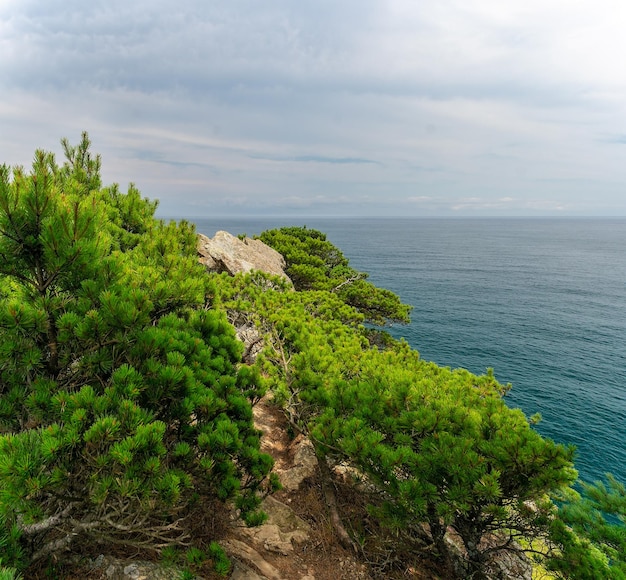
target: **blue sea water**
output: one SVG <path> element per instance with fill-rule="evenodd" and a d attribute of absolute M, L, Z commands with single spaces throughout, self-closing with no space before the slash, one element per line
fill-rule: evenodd
<path fill-rule="evenodd" d="M 324 231 L 349 259 L 352 266 L 369 273 L 372 283 L 392 290 L 413 307 L 411 324 L 389 329 L 396 338 L 402 337 L 426 359 L 451 368 L 462 367 L 479 374 L 491 366 L 500 382 L 513 384 L 507 399 L 508 405 L 519 407 L 529 416 L 539 411 L 544 419 L 537 427 L 542 434 L 562 443 L 574 443 L 578 449 L 577 467 L 583 480 L 598 480 L 607 470 L 626 482 L 626 219 L 309 219 L 193 219 L 199 232 L 211 236 L 219 229 L 251 235 L 282 225 L 304 225 Z"/>

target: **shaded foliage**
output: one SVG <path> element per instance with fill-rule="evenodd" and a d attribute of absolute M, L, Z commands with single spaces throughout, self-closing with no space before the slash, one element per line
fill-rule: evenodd
<path fill-rule="evenodd" d="M 575 494 L 561 503 L 558 515 L 554 522 L 553 537 L 560 549 L 560 553 L 555 554 L 550 562 L 550 568 L 566 577 L 586 579 L 605 578 L 621 580 L 626 578 L 626 486 L 607 473 L 606 482 L 598 481 L 593 484 L 581 483 L 583 495 Z"/>

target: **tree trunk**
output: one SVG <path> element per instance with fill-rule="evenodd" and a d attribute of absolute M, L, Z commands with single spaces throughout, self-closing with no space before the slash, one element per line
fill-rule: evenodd
<path fill-rule="evenodd" d="M 344 526 L 339 514 L 331 473 L 325 458 L 318 457 L 318 463 L 320 470 L 322 488 L 327 506 L 330 513 L 331 522 L 342 546 L 350 551 L 357 552 L 357 546 L 350 537 Z"/>
<path fill-rule="evenodd" d="M 437 513 L 434 505 L 430 504 L 427 511 L 428 517 L 428 522 L 430 530 L 430 534 L 434 544 L 442 557 L 446 557 L 448 550 L 444 540 L 447 526 L 441 521 L 441 519 Z"/>
<path fill-rule="evenodd" d="M 465 517 L 455 519 L 454 527 L 461 537 L 467 553 L 467 573 L 466 578 L 474 580 L 486 580 L 485 568 L 486 556 L 479 548 L 483 533 L 479 514 L 470 514 Z"/>

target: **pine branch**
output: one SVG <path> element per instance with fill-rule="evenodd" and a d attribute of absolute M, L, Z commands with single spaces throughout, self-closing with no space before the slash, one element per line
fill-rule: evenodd
<path fill-rule="evenodd" d="M 74 502 L 67 505 L 60 513 L 50 517 L 40 522 L 23 526 L 20 526 L 21 533 L 28 536 L 47 531 L 63 522 L 78 503 Z"/>
<path fill-rule="evenodd" d="M 63 537 L 47 543 L 33 554 L 32 561 L 34 562 L 50 554 L 58 552 L 67 549 L 78 535 L 83 532 L 97 528 L 101 525 L 100 521 L 82 523 L 76 522 L 71 532 L 69 532 Z"/>

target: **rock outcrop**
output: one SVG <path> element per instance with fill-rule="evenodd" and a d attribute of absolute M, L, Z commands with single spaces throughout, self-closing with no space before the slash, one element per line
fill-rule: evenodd
<path fill-rule="evenodd" d="M 247 237 L 240 239 L 225 231 L 218 231 L 212 239 L 202 234 L 198 234 L 198 241 L 197 245 L 200 263 L 204 265 L 210 272 L 226 272 L 232 275 L 254 271 L 258 271 L 280 277 L 291 285 L 291 281 L 284 270 L 286 265 L 285 260 L 281 254 L 260 240 L 252 239 Z M 263 347 L 263 340 L 256 327 L 245 317 L 229 315 L 229 320 L 235 328 L 237 336 L 245 345 L 243 359 L 245 363 L 251 364 Z M 272 285 L 271 281 L 268 286 Z"/>
<path fill-rule="evenodd" d="M 198 252 L 200 256 L 200 261 L 209 271 L 222 272 L 227 272 L 232 275 L 242 272 L 246 273 L 255 270 L 278 276 L 288 281 L 290 280 L 284 270 L 286 264 L 283 256 L 260 240 L 252 239 L 247 237 L 240 239 L 225 231 L 218 231 L 212 239 L 202 234 L 198 234 Z"/>

